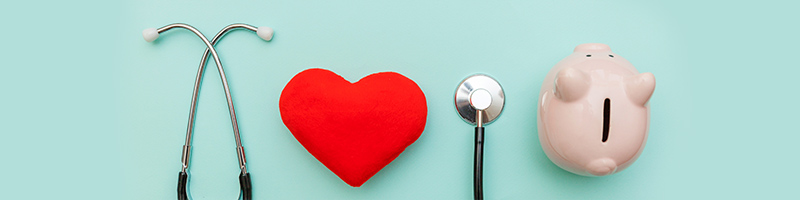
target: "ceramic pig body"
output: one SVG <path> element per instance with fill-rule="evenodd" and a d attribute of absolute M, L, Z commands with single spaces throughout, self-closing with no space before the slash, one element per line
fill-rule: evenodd
<path fill-rule="evenodd" d="M 545 153 L 557 166 L 576 174 L 588 176 L 602 176 L 612 174 L 628 167 L 637 159 L 644 147 L 647 137 L 649 122 L 649 104 L 647 103 L 655 88 L 655 77 L 650 73 L 639 73 L 630 62 L 612 52 L 607 44 L 582 44 L 575 48 L 574 53 L 555 65 L 545 78 L 539 97 L 538 120 L 539 138 Z"/>

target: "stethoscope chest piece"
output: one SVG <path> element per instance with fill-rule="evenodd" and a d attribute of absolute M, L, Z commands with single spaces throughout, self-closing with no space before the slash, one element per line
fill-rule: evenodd
<path fill-rule="evenodd" d="M 455 103 L 456 109 L 462 119 L 471 124 L 477 124 L 478 122 L 476 113 L 479 109 L 483 109 L 482 114 L 482 118 L 483 124 L 487 124 L 493 121 L 499 116 L 503 109 L 505 98 L 503 90 L 500 84 L 495 79 L 483 74 L 476 74 L 464 79 L 459 85 L 455 94 Z"/>
<path fill-rule="evenodd" d="M 461 82 L 456 90 L 455 99 L 455 103 L 456 109 L 462 119 L 471 124 L 475 124 L 474 173 L 474 199 L 479 200 L 483 199 L 482 174 L 483 168 L 483 153 L 485 125 L 495 120 L 502 112 L 505 100 L 503 89 L 496 80 L 486 75 L 481 74 L 477 74 L 466 78 Z"/>

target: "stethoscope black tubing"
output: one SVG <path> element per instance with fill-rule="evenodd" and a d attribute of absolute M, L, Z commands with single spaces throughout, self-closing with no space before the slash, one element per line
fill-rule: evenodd
<path fill-rule="evenodd" d="M 188 195 L 187 189 L 188 175 L 186 172 L 179 172 L 178 186 L 177 190 L 178 200 L 189 200 Z"/>
<path fill-rule="evenodd" d="M 247 174 L 240 174 L 239 178 L 242 198 L 244 200 L 251 200 L 252 198 L 252 186 L 250 177 L 250 173 L 245 173 Z"/>
<path fill-rule="evenodd" d="M 240 174 L 239 178 L 241 191 L 241 199 L 246 200 L 252 200 L 252 186 L 249 172 L 245 174 Z M 187 191 L 188 175 L 186 172 L 179 172 L 178 184 L 177 193 L 177 200 L 189 200 Z"/>
<path fill-rule="evenodd" d="M 475 142 L 474 165 L 474 200 L 482 200 L 483 198 L 482 176 L 483 166 L 483 155 L 484 133 L 484 127 L 475 127 Z"/>

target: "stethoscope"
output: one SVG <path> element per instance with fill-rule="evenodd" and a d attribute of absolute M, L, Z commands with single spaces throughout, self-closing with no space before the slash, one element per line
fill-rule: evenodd
<path fill-rule="evenodd" d="M 218 55 L 214 46 L 226 33 L 233 29 L 242 28 L 256 32 L 258 36 L 267 41 L 271 41 L 274 31 L 268 27 L 256 27 L 246 24 L 232 24 L 227 26 L 218 32 L 210 42 L 202 33 L 195 28 L 189 25 L 181 23 L 174 23 L 157 29 L 153 28 L 143 30 L 143 37 L 147 42 L 151 42 L 158 38 L 159 34 L 174 28 L 181 28 L 189 30 L 199 37 L 205 43 L 207 47 L 203 55 L 195 80 L 187 128 L 185 145 L 183 147 L 181 160 L 182 168 L 179 173 L 178 186 L 178 200 L 185 200 L 189 199 L 189 195 L 187 191 L 188 183 L 188 170 L 190 158 L 192 133 L 195 120 L 195 114 L 197 103 L 199 89 L 205 66 L 210 52 L 215 62 L 218 69 L 226 97 L 233 129 L 236 145 L 237 156 L 240 169 L 239 179 L 241 191 L 240 198 L 246 200 L 252 199 L 252 186 L 249 172 L 247 171 L 245 153 L 241 142 L 236 115 L 228 82 Z"/>
<path fill-rule="evenodd" d="M 477 74 L 466 78 L 459 85 L 455 94 L 455 107 L 462 119 L 471 124 L 475 124 L 474 173 L 473 184 L 474 182 L 474 199 L 479 200 L 483 200 L 483 155 L 484 133 L 484 126 L 494 121 L 501 113 L 503 109 L 505 96 L 501 85 L 493 78 L 483 74 Z"/>

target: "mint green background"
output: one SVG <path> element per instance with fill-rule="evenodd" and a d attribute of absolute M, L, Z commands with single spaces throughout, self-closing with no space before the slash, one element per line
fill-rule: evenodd
<path fill-rule="evenodd" d="M 196 1 L 62 1 L 40 2 L 12 1 L 1 6 L 2 41 L 0 91 L 0 199 L 174 199 L 192 83 L 204 45 L 188 31 L 177 30 L 164 34 L 155 44 L 142 41 L 141 30 L 179 21 L 192 24 L 210 37 L 225 25 L 237 22 L 274 27 L 276 34 L 273 42 L 264 42 L 248 31 L 233 31 L 217 46 L 231 83 L 257 199 L 470 199 L 472 194 L 472 128 L 455 114 L 452 101 L 454 88 L 465 77 L 476 72 L 491 74 L 504 85 L 507 96 L 505 112 L 487 129 L 485 171 L 486 199 L 798 199 L 799 132 L 797 128 L 798 98 L 798 3 L 790 1 L 710 2 L 680 1 L 505 1 L 501 2 L 423 1 L 374 2 L 362 1 L 270 2 Z M 612 176 L 596 178 L 576 176 L 557 167 L 546 158 L 538 142 L 535 104 L 541 83 L 548 70 L 580 43 L 604 42 L 642 71 L 655 73 L 659 84 L 651 101 L 652 109 L 650 137 L 641 158 L 627 170 Z M 396 71 L 416 81 L 426 94 L 429 110 L 427 126 L 420 139 L 359 189 L 348 186 L 316 160 L 293 138 L 279 118 L 278 101 L 281 89 L 293 75 L 312 66 L 330 69 L 352 81 L 375 72 Z M 202 88 L 193 151 L 191 190 L 194 199 L 232 199 L 238 195 L 235 149 L 219 78 L 213 65 L 209 65 Z"/>

